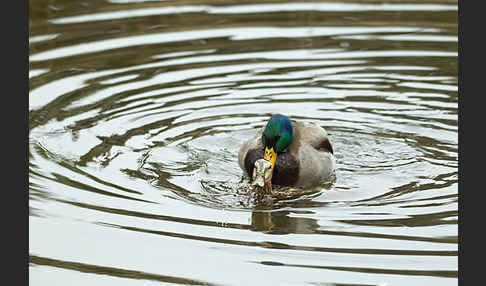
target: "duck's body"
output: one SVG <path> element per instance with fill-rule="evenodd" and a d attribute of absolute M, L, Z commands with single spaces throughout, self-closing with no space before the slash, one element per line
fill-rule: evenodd
<path fill-rule="evenodd" d="M 253 173 L 254 163 L 259 159 L 273 157 L 267 153 L 276 149 L 273 158 L 274 162 L 273 170 L 272 183 L 281 186 L 290 186 L 304 188 L 321 185 L 329 181 L 335 172 L 335 158 L 333 154 L 333 149 L 325 129 L 314 123 L 301 122 L 291 121 L 286 117 L 282 115 L 273 115 L 268 122 L 266 126 L 259 130 L 253 138 L 243 143 L 239 151 L 238 158 L 239 165 L 251 178 Z"/>

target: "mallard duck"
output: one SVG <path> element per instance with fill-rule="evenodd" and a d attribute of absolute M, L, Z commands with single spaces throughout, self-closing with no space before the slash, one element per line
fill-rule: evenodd
<path fill-rule="evenodd" d="M 256 135 L 251 139 L 243 143 L 238 154 L 238 163 L 242 170 L 247 173 L 249 177 L 253 179 L 253 171 L 256 161 L 263 158 L 271 163 L 271 183 L 280 186 L 288 186 L 304 188 L 314 187 L 329 182 L 335 173 L 335 158 L 333 154 L 333 149 L 325 129 L 315 123 L 291 121 L 288 117 L 280 114 L 274 114 L 270 118 L 266 125 L 258 131 Z"/>

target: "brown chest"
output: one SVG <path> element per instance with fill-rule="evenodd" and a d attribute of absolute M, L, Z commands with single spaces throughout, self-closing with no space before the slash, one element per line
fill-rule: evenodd
<path fill-rule="evenodd" d="M 297 181 L 299 173 L 299 163 L 296 157 L 289 152 L 283 152 L 285 153 L 278 154 L 272 179 L 272 184 L 283 186 L 293 186 Z M 247 153 L 245 160 L 245 169 L 249 177 L 251 178 L 253 171 L 255 161 L 263 158 L 264 153 L 263 149 L 260 148 L 256 149 L 250 149 Z"/>

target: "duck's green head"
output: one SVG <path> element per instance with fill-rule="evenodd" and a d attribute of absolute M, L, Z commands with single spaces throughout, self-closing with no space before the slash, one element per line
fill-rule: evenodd
<path fill-rule="evenodd" d="M 293 141 L 293 128 L 291 122 L 288 117 L 278 114 L 272 115 L 265 128 L 262 135 L 262 142 L 265 149 L 264 154 L 264 158 L 272 163 L 272 169 L 274 168 L 276 160 L 278 154 L 286 151 Z"/>

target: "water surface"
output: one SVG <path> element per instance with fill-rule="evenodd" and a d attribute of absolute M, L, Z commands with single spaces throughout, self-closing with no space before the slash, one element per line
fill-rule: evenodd
<path fill-rule="evenodd" d="M 259 1 L 148 1 L 127 0 L 87 1 L 37 1 L 29 1 L 29 279 L 30 285 L 298 285 L 458 285 L 458 176 L 457 1 L 319 1 L 307 2 Z M 236 194 L 236 186 L 246 179 L 237 164 L 238 147 L 264 125 L 271 114 L 279 112 L 297 120 L 316 122 L 327 130 L 337 158 L 336 182 L 316 194 L 261 207 Z"/>

